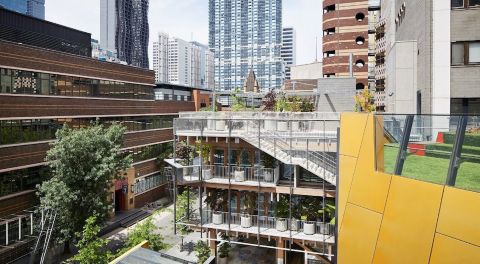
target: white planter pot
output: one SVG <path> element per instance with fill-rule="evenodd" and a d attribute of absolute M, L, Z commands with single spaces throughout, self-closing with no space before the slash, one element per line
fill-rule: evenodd
<path fill-rule="evenodd" d="M 215 130 L 215 120 L 207 120 L 207 130 Z"/>
<path fill-rule="evenodd" d="M 276 130 L 276 121 L 274 120 L 265 120 L 264 123 L 264 129 L 269 131 L 273 131 Z"/>
<path fill-rule="evenodd" d="M 311 222 L 311 221 L 309 222 L 304 222 L 304 228 L 303 233 L 307 235 L 311 235 L 315 234 L 315 222 Z"/>
<path fill-rule="evenodd" d="M 290 230 L 294 231 L 298 231 L 298 229 L 299 221 L 296 219 L 292 219 L 290 223 Z"/>
<path fill-rule="evenodd" d="M 272 182 L 273 180 L 273 176 L 272 172 L 268 171 L 267 170 L 264 174 L 264 178 L 265 182 Z"/>
<path fill-rule="evenodd" d="M 225 129 L 226 124 L 225 120 L 219 120 L 215 121 L 215 130 L 220 131 L 224 131 Z"/>
<path fill-rule="evenodd" d="M 250 215 L 246 214 L 242 215 L 241 216 L 241 227 L 246 228 L 248 228 L 252 226 L 252 219 Z"/>
<path fill-rule="evenodd" d="M 234 171 L 234 178 L 236 182 L 241 182 L 245 181 L 245 171 Z"/>
<path fill-rule="evenodd" d="M 276 222 L 276 230 L 282 232 L 286 231 L 288 229 L 287 226 L 287 219 L 277 219 Z"/>
<path fill-rule="evenodd" d="M 322 223 L 320 223 L 320 233 L 325 235 L 329 235 L 329 228 L 328 224 Z"/>
<path fill-rule="evenodd" d="M 208 180 L 212 178 L 212 170 L 210 169 L 206 169 L 202 170 L 203 179 L 206 180 Z"/>
<path fill-rule="evenodd" d="M 213 224 L 218 225 L 223 224 L 223 220 L 222 213 L 220 212 L 213 212 L 212 216 L 212 220 Z"/>
<path fill-rule="evenodd" d="M 283 121 L 279 121 L 278 123 L 277 121 L 277 130 L 280 131 L 288 131 L 288 123 Z"/>
<path fill-rule="evenodd" d="M 291 123 L 292 129 L 292 131 L 299 131 L 300 129 L 300 122 L 296 121 L 292 121 Z"/>

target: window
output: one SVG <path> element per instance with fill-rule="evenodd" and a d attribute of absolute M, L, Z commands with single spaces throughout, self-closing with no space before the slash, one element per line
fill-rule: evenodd
<path fill-rule="evenodd" d="M 363 36 L 358 36 L 355 41 L 356 41 L 357 45 L 363 45 L 365 42 L 365 38 L 361 37 Z"/>
<path fill-rule="evenodd" d="M 473 42 L 469 43 L 469 54 L 468 63 L 471 64 L 475 64 L 480 63 L 480 41 L 478 42 Z"/>
<path fill-rule="evenodd" d="M 480 7 L 480 0 L 468 0 L 469 4 L 468 6 L 471 7 Z"/>
<path fill-rule="evenodd" d="M 360 22 L 364 20 L 365 18 L 365 17 L 364 13 L 360 13 L 362 12 L 358 13 L 357 13 L 355 17 L 358 22 Z"/>
<path fill-rule="evenodd" d="M 355 63 L 355 65 L 359 68 L 363 68 L 365 64 L 366 63 L 362 60 L 357 60 Z"/>
<path fill-rule="evenodd" d="M 451 0 L 451 7 L 454 8 L 460 8 L 464 6 L 464 1 L 462 0 Z"/>
<path fill-rule="evenodd" d="M 451 47 L 452 57 L 451 61 L 452 65 L 460 65 L 464 64 L 464 43 L 462 42 L 454 42 L 456 43 L 452 43 L 452 49 Z"/>

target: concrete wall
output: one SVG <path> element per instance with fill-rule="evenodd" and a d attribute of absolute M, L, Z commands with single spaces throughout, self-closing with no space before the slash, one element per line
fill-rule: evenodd
<path fill-rule="evenodd" d="M 321 62 L 317 62 L 317 63 L 306 64 L 302 65 L 291 66 L 291 79 L 293 80 L 312 79 L 316 79 L 323 78 L 322 68 L 322 64 Z"/>
<path fill-rule="evenodd" d="M 355 103 L 354 98 L 356 91 L 355 87 L 356 85 L 356 78 L 324 78 L 318 80 L 318 91 L 319 93 L 317 103 L 317 111 L 322 112 L 349 112 L 354 110 Z"/>

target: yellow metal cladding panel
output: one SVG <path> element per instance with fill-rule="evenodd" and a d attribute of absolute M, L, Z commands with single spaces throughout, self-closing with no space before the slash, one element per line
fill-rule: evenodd
<path fill-rule="evenodd" d="M 445 190 L 438 223 L 437 232 L 438 232 L 475 245 L 480 246 L 480 193 L 477 193 L 449 187 L 445 187 Z M 480 260 L 476 263 L 480 263 Z"/>
<path fill-rule="evenodd" d="M 372 262 L 376 242 L 381 221 L 381 214 L 372 211 L 358 206 L 347 203 L 343 221 L 343 225 L 342 230 L 339 234 L 338 263 L 341 264 L 349 264 L 353 263 L 357 264 L 368 263 Z"/>
<path fill-rule="evenodd" d="M 340 138 L 340 154 L 348 156 L 357 157 L 359 152 L 360 147 L 365 130 L 368 114 L 348 113 L 341 113 L 340 129 L 341 133 Z"/>
<path fill-rule="evenodd" d="M 454 264 L 458 263 L 465 264 L 476 264 L 480 263 L 480 247 L 475 246 L 453 238 L 437 233 L 434 242 L 431 256 L 430 261 L 431 264 Z"/>
<path fill-rule="evenodd" d="M 384 209 L 389 186 L 390 182 L 391 176 L 383 173 L 379 173 L 375 171 L 375 152 L 374 125 L 375 125 L 373 116 L 369 116 L 365 130 L 364 137 L 362 142 L 356 167 L 348 200 L 350 202 L 377 212 L 382 213 Z"/>
<path fill-rule="evenodd" d="M 341 229 L 342 220 L 346 205 L 348 196 L 350 189 L 354 171 L 355 169 L 357 159 L 353 157 L 341 155 L 339 162 L 339 192 L 337 196 L 338 202 L 338 217 L 337 222 L 339 226 L 339 229 Z"/>
<path fill-rule="evenodd" d="M 382 222 L 374 259 L 374 263 L 428 263 L 436 226 L 443 190 L 443 186 L 396 176 L 395 175 L 392 179 Z"/>

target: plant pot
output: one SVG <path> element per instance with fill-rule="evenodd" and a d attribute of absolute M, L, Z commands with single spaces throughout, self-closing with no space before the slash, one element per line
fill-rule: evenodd
<path fill-rule="evenodd" d="M 252 226 L 252 218 L 251 216 L 247 214 L 243 214 L 242 216 L 241 214 L 241 227 L 244 228 L 248 228 Z"/>
<path fill-rule="evenodd" d="M 288 123 L 284 121 L 278 121 L 277 124 L 277 131 L 288 131 Z"/>
<path fill-rule="evenodd" d="M 270 131 L 275 131 L 276 129 L 276 121 L 274 120 L 265 120 L 264 123 L 264 129 Z"/>
<path fill-rule="evenodd" d="M 207 120 L 207 130 L 215 130 L 215 120 Z"/>
<path fill-rule="evenodd" d="M 210 169 L 205 169 L 203 170 L 202 171 L 203 179 L 206 180 L 212 179 L 213 178 L 212 174 L 212 170 Z"/>
<path fill-rule="evenodd" d="M 292 121 L 291 123 L 292 129 L 292 131 L 299 131 L 300 129 L 300 122 L 296 121 Z"/>
<path fill-rule="evenodd" d="M 241 182 L 245 181 L 245 171 L 234 171 L 234 178 L 236 182 Z"/>
<path fill-rule="evenodd" d="M 216 120 L 215 123 L 215 130 L 220 131 L 224 131 L 225 129 L 226 124 L 225 120 Z"/>
<path fill-rule="evenodd" d="M 223 216 L 221 212 L 213 212 L 212 216 L 212 220 L 213 224 L 218 225 L 223 224 Z"/>
<path fill-rule="evenodd" d="M 292 219 L 290 223 L 290 230 L 293 231 L 298 231 L 299 220 L 296 219 Z"/>
<path fill-rule="evenodd" d="M 311 235 L 315 234 L 315 224 L 317 224 L 313 221 L 306 221 L 308 222 L 304 222 L 304 224 L 303 233 L 307 235 Z"/>
<path fill-rule="evenodd" d="M 286 231 L 288 229 L 287 227 L 288 223 L 287 225 L 287 219 L 277 219 L 276 222 L 276 230 L 282 232 Z"/>
<path fill-rule="evenodd" d="M 273 180 L 273 176 L 272 172 L 268 171 L 265 171 L 264 174 L 264 181 L 267 182 L 272 182 Z"/>
<path fill-rule="evenodd" d="M 320 233 L 325 235 L 329 235 L 329 225 L 325 223 L 320 223 Z"/>

